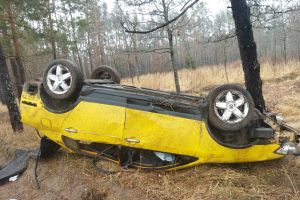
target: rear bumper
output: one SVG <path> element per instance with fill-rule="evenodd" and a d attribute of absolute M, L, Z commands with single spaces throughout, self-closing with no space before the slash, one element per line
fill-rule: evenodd
<path fill-rule="evenodd" d="M 282 142 L 280 147 L 274 151 L 274 153 L 282 155 L 293 155 L 298 156 L 300 155 L 300 151 L 298 151 L 298 146 L 296 142 L 289 141 L 286 141 Z"/>

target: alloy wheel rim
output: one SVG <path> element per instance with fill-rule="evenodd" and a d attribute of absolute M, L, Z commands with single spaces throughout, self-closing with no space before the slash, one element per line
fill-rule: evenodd
<path fill-rule="evenodd" d="M 64 66 L 60 65 L 56 65 L 52 67 L 51 67 L 47 74 L 46 78 L 48 87 L 51 91 L 52 92 L 56 94 L 64 94 L 69 91 L 70 88 L 72 84 L 72 77 L 70 72 L 68 68 Z"/>
<path fill-rule="evenodd" d="M 230 124 L 235 124 L 241 122 L 248 115 L 249 111 L 249 104 L 246 98 L 241 92 L 234 90 L 227 90 L 222 92 L 216 97 L 216 98 L 214 102 L 214 111 L 219 120 L 220 120 L 225 123 Z"/>

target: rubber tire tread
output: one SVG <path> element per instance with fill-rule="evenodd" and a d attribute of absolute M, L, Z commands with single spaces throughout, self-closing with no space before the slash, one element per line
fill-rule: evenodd
<path fill-rule="evenodd" d="M 249 92 L 242 87 L 238 85 L 232 84 L 226 84 L 217 87 L 212 90 L 207 97 L 207 98 L 209 105 L 209 115 L 208 113 L 209 122 L 216 128 L 220 130 L 229 131 L 234 131 L 239 130 L 245 127 L 252 119 L 254 115 L 254 112 L 255 108 L 253 99 Z M 219 119 L 215 113 L 214 108 L 214 104 L 215 98 L 222 92 L 226 90 L 235 90 L 240 92 L 244 95 L 247 100 L 249 104 L 249 110 L 248 114 L 241 122 L 234 124 L 228 124 L 223 122 Z"/>
<path fill-rule="evenodd" d="M 79 94 L 84 84 L 84 76 L 79 66 L 72 62 L 66 59 L 56 59 L 51 62 L 44 70 L 43 75 L 43 85 L 45 90 L 49 95 L 55 99 L 61 100 L 65 100 L 67 99 L 72 100 L 72 99 L 77 97 Z M 68 68 L 71 74 L 72 78 L 72 84 L 69 90 L 64 94 L 56 94 L 51 91 L 48 87 L 46 78 L 47 74 L 51 67 L 58 64 L 62 65 Z"/>
<path fill-rule="evenodd" d="M 100 72 L 108 72 L 111 77 L 113 82 L 120 84 L 120 80 L 121 80 L 120 76 L 116 70 L 109 66 L 102 65 L 100 66 L 93 70 L 93 71 L 90 77 L 92 79 L 98 79 L 97 76 Z"/>

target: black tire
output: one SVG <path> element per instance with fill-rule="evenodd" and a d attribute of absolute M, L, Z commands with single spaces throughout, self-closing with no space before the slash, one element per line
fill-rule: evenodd
<path fill-rule="evenodd" d="M 213 89 L 209 94 L 207 98 L 209 105 L 209 122 L 215 127 L 220 130 L 229 131 L 235 131 L 243 128 L 250 122 L 253 117 L 255 108 L 253 99 L 249 92 L 240 86 L 232 84 L 225 84 L 227 85 L 222 85 Z M 227 96 L 224 97 L 225 102 L 222 102 L 222 95 L 228 94 L 229 90 L 231 93 L 234 101 L 227 101 Z M 232 112 L 232 114 L 228 114 L 230 117 L 227 121 L 223 119 L 221 115 L 228 111 L 228 113 Z M 237 100 L 243 99 L 245 103 L 237 108 L 235 105 L 238 105 Z M 235 113 L 240 112 L 235 109 L 239 109 L 243 115 L 242 117 L 236 116 Z M 221 108 L 219 102 L 223 103 Z M 227 108 L 223 109 L 223 107 L 225 104 Z M 219 107 L 215 105 L 218 102 Z M 246 113 L 247 108 L 248 106 L 248 112 Z M 242 94 L 243 98 L 240 98 Z M 218 99 L 221 98 L 221 100 Z"/>
<path fill-rule="evenodd" d="M 103 66 L 98 67 L 95 69 L 93 71 L 91 75 L 91 79 L 109 79 L 114 82 L 120 84 L 120 77 L 118 73 L 115 69 L 111 68 L 112 67 L 101 65 Z"/>
<path fill-rule="evenodd" d="M 64 59 L 58 59 L 53 61 L 44 69 L 43 76 L 43 86 L 45 90 L 52 98 L 62 100 L 70 99 L 74 98 L 78 96 L 84 84 L 84 79 L 83 74 L 80 68 L 74 63 L 68 60 Z M 70 87 L 65 91 L 63 91 L 59 93 L 56 93 L 60 91 L 54 91 L 50 88 L 52 83 L 52 80 L 50 84 L 49 82 L 49 78 L 47 82 L 47 76 L 49 76 L 49 71 L 55 68 L 56 66 L 60 66 L 63 68 L 62 73 L 66 72 L 70 73 L 70 80 L 68 80 L 70 85 L 67 85 Z M 58 85 L 58 90 L 60 90 L 59 87 L 62 87 Z M 52 74 L 50 75 L 54 75 L 56 74 Z"/>

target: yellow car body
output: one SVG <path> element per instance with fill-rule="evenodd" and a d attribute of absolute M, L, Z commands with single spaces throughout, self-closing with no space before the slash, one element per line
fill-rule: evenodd
<path fill-rule="evenodd" d="M 172 164 L 153 168 L 168 170 L 183 168 L 203 163 L 232 163 L 261 161 L 275 159 L 284 156 L 273 152 L 280 147 L 279 140 L 273 139 L 264 140 L 264 142 L 254 142 L 247 145 L 232 145 L 224 143 L 218 140 L 212 132 L 206 115 L 207 103 L 204 97 L 191 97 L 183 95 L 178 97 L 183 99 L 188 98 L 201 102 L 198 110 L 192 112 L 188 110 L 178 111 L 169 103 L 174 101 L 162 102 L 160 98 L 152 96 L 152 101 L 146 100 L 147 93 L 139 93 L 127 91 L 122 91 L 121 85 L 112 87 L 107 86 L 87 85 L 83 88 L 80 96 L 76 102 L 70 107 L 66 109 L 56 111 L 46 106 L 45 101 L 42 97 L 42 83 L 38 82 L 30 82 L 25 85 L 20 104 L 22 118 L 22 122 L 33 127 L 50 139 L 56 143 L 72 152 L 78 152 L 86 155 L 103 157 L 98 151 L 91 151 L 87 148 L 77 149 L 78 144 L 90 143 L 109 144 L 114 145 L 117 149 L 122 147 L 161 152 L 177 155 L 183 155 L 193 159 L 188 162 L 176 165 Z M 113 159 L 104 156 L 105 159 L 110 160 L 123 166 L 125 162 L 120 159 Z M 165 93 L 161 92 L 162 96 L 166 96 L 175 97 L 170 93 Z M 153 90 L 146 90 L 149 94 Z M 131 165 L 135 167 L 140 167 L 133 164 Z M 57 105 L 61 102 L 56 101 Z M 160 92 L 154 92 L 156 95 Z M 65 143 L 69 141 L 69 145 Z M 77 141 L 76 145 L 73 141 Z"/>

